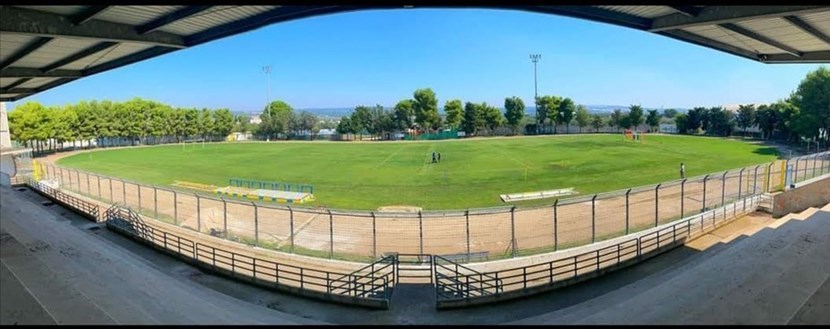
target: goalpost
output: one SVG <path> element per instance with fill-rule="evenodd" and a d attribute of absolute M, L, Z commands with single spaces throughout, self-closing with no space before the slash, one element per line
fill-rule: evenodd
<path fill-rule="evenodd" d="M 204 139 L 188 139 L 190 140 L 186 140 L 182 141 L 182 150 L 186 152 L 194 150 L 200 144 L 201 144 L 201 148 L 204 149 L 205 141 Z"/>

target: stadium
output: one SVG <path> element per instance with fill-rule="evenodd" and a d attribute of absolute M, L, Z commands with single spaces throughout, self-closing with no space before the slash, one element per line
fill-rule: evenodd
<path fill-rule="evenodd" d="M 826 300 L 826 258 L 830 161 L 826 126 L 782 125 L 767 131 L 757 119 L 758 138 L 743 124 L 740 137 L 718 119 L 742 121 L 746 112 L 696 108 L 681 115 L 685 134 L 660 134 L 658 112 L 631 105 L 626 115 L 582 132 L 591 122 L 569 98 L 537 95 L 537 107 L 550 112 L 551 132 L 544 119 L 534 122 L 510 118 L 520 100 L 506 99 L 504 116 L 486 103 L 457 103 L 458 123 L 442 131 L 430 128 L 429 100 L 435 93 L 421 88 L 393 109 L 359 107 L 342 119 L 333 138 L 319 142 L 286 103 L 274 100 L 265 107 L 260 141 L 239 141 L 229 132 L 236 119 L 227 111 L 185 110 L 137 99 L 111 106 L 119 114 L 104 120 L 128 127 L 129 113 L 170 123 L 179 115 L 190 123 L 211 117 L 211 130 L 142 132 L 140 136 L 98 132 L 70 137 L 43 136 L 31 122 L 62 122 L 71 116 L 53 118 L 39 105 L 23 104 L 3 118 L 3 186 L 4 250 L 4 281 L 10 282 L 2 299 L 22 306 L 2 311 L 4 324 L 35 319 L 41 309 L 53 323 L 143 323 L 157 315 L 157 323 L 429 323 L 471 323 L 547 324 L 571 323 L 827 323 L 827 317 L 812 308 Z M 185 27 L 174 24 L 206 9 L 201 6 L 169 7 L 157 13 L 145 8 L 54 7 L 48 10 L 4 5 L 4 34 L 31 35 L 21 20 L 34 20 L 60 27 L 52 38 L 100 38 L 99 29 L 132 26 L 121 42 L 183 43 L 188 47 L 284 20 L 354 9 L 345 8 L 298 11 L 241 6 L 238 20 L 175 39 Z M 827 6 L 776 6 L 734 11 L 730 24 L 717 6 L 692 6 L 683 11 L 665 6 L 551 7 L 532 11 L 590 19 L 649 31 L 767 63 L 827 63 L 826 50 L 793 51 L 779 42 L 754 35 L 784 52 L 757 56 L 692 31 L 706 24 L 723 24 L 753 36 L 740 20 L 783 20 L 827 26 Z M 757 282 L 767 301 L 775 299 L 773 284 L 804 285 L 797 297 L 779 298 L 782 311 L 765 318 L 752 309 L 753 319 L 726 315 L 687 317 L 672 316 L 686 301 L 670 302 L 665 311 L 634 319 L 610 309 L 580 319 L 565 312 L 570 306 L 589 313 L 593 305 L 568 302 L 596 296 L 597 306 L 628 294 L 620 289 L 649 289 L 648 282 L 668 297 L 694 281 L 692 277 L 726 269 L 740 283 Z M 70 55 L 54 49 L 59 63 L 32 72 L 12 64 L 43 46 L 34 42 L 3 57 L 3 79 L 21 79 L 3 85 L 2 99 L 13 102 L 76 79 L 173 51 L 160 46 L 139 51 L 49 82 L 43 74 L 70 74 L 71 64 L 104 48 Z M 85 281 L 32 288 L 37 281 L 68 276 L 135 283 L 144 272 L 159 282 L 135 284 L 123 297 L 144 296 L 131 307 L 151 315 L 146 318 L 106 310 L 104 292 Z M 180 317 L 143 306 L 159 299 L 170 305 L 206 294 L 217 312 L 198 305 L 176 306 L 193 317 Z M 809 87 L 827 71 L 821 68 L 806 77 L 798 88 L 802 113 L 810 113 Z M 69 306 L 41 299 L 57 294 L 80 296 L 75 303 L 89 311 L 89 316 L 70 315 Z M 790 267 L 765 277 L 743 274 L 763 265 L 763 254 Z M 99 105 L 79 105 L 72 110 L 80 123 L 102 115 Z M 816 272 L 786 284 L 776 280 L 802 273 L 803 264 L 813 264 Z M 643 308 L 657 303 L 642 297 L 637 291 L 626 301 Z M 413 108 L 411 121 L 398 126 L 398 109 Z M 156 17 L 141 25 L 122 18 L 140 13 Z M 285 126 L 303 133 L 276 129 L 281 113 L 290 113 Z M 802 139 L 783 143 L 769 141 L 770 136 L 796 136 Z M 451 123 L 450 101 L 438 122 Z M 498 308 L 520 315 L 486 317 Z M 788 113 L 785 105 L 773 104 L 763 109 Z M 690 292 L 690 304 L 711 298 Z M 382 310 L 384 319 L 374 322 L 370 310 Z M 257 14 L 268 19 L 254 23 L 245 19 Z M 177 284 L 182 272 L 189 276 L 188 285 Z M 698 127 L 707 129 L 707 136 L 692 136 Z M 338 322 L 333 314 L 355 312 Z M 711 288 L 727 284 L 710 278 Z M 810 140 L 799 129 L 815 131 Z M 343 123 L 357 122 L 363 132 Z M 563 306 L 546 310 L 548 301 Z M 263 307 L 262 299 L 280 300 Z M 207 320 L 222 313 L 226 320 Z M 694 121 L 700 110 L 707 119 Z"/>

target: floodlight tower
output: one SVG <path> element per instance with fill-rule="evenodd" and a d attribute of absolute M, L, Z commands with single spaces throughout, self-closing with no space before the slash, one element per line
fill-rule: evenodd
<path fill-rule="evenodd" d="M 531 53 L 530 58 L 533 63 L 534 67 L 534 104 L 538 114 L 538 100 L 537 79 L 537 63 L 541 57 L 541 55 L 539 54 L 532 54 Z M 545 122 L 544 121 L 543 119 L 541 123 Z M 537 118 L 537 122 L 538 120 L 540 118 Z"/>
<path fill-rule="evenodd" d="M 270 105 L 270 81 L 271 67 L 272 66 L 268 65 L 262 67 L 264 72 L 266 76 L 267 92 L 267 102 L 266 107 L 267 109 Z"/>

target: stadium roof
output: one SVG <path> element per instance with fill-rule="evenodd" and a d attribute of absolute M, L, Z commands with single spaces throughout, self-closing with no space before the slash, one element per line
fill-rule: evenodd
<path fill-rule="evenodd" d="M 401 8 L 397 6 L 51 6 L 0 6 L 0 101 L 15 101 L 84 77 L 211 41 L 245 32 L 276 23 L 313 16 L 359 10 Z M 481 6 L 485 8 L 517 10 L 566 16 L 608 23 L 650 32 L 765 63 L 830 63 L 830 6 L 513 6 Z"/>

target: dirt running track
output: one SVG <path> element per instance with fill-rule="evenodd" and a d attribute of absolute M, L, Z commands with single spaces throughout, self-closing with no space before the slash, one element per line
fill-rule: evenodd
<path fill-rule="evenodd" d="M 632 189 L 626 198 L 626 190 L 599 194 L 592 203 L 592 196 L 559 200 L 556 206 L 529 208 L 435 212 L 412 213 L 330 212 L 325 209 L 304 208 L 226 199 L 162 187 L 145 186 L 122 180 L 54 166 L 55 159 L 79 152 L 67 152 L 39 159 L 45 166 L 47 177 L 60 181 L 61 187 L 98 200 L 104 204 L 123 203 L 145 215 L 207 234 L 227 232 L 229 238 L 289 252 L 293 242 L 295 253 L 325 257 L 365 261 L 386 252 L 438 254 L 442 255 L 486 252 L 490 260 L 512 255 L 514 235 L 517 254 L 523 255 L 582 245 L 625 234 L 654 226 L 698 213 L 704 208 L 710 209 L 751 193 L 761 193 L 769 188 L 776 189 L 782 186 L 783 159 L 770 164 L 748 167 L 709 175 L 704 183 L 703 177 L 691 177 L 684 183 L 676 181 Z M 798 180 L 830 172 L 830 158 L 826 154 L 821 157 L 798 161 Z"/>

